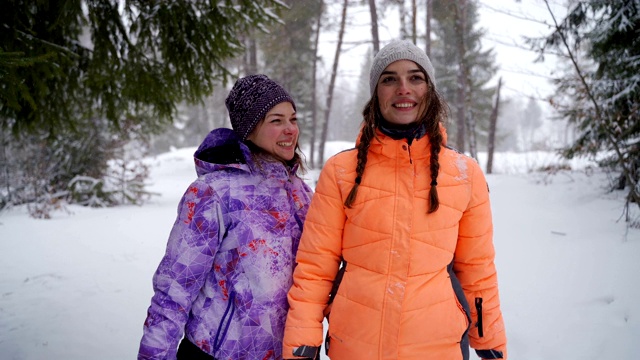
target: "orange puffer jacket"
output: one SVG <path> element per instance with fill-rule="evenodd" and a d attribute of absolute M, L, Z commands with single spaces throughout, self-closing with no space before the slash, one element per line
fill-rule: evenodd
<path fill-rule="evenodd" d="M 352 209 L 345 208 L 343 204 L 354 183 L 357 150 L 350 150 L 337 154 L 327 161 L 321 173 L 305 224 L 298 253 L 293 285 L 288 295 L 290 306 L 285 329 L 283 358 L 294 358 L 292 351 L 301 345 L 320 346 L 323 339 L 323 313 L 342 258 L 347 262 L 346 270 L 329 314 L 328 355 L 334 360 L 415 359 L 468 359 L 469 344 L 485 359 L 506 358 L 506 336 L 500 308 L 492 239 L 493 231 L 488 187 L 482 172 L 475 160 L 443 146 L 439 158 L 440 169 L 437 181 L 440 206 L 435 213 L 427 214 L 428 193 L 430 188 L 429 163 L 429 139 L 425 136 L 409 145 L 406 140 L 394 140 L 378 132 L 380 142 L 372 139 L 365 171 Z"/>

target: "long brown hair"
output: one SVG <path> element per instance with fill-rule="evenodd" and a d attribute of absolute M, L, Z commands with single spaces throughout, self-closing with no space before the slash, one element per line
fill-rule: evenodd
<path fill-rule="evenodd" d="M 427 213 L 434 213 L 439 207 L 439 202 L 437 188 L 437 179 L 439 171 L 439 155 L 444 139 L 439 125 L 446 119 L 447 113 L 447 105 L 440 95 L 437 91 L 435 85 L 422 67 L 418 65 L 427 80 L 428 90 L 423 100 L 426 105 L 419 117 L 418 124 L 425 126 L 427 136 L 429 140 L 431 154 L 429 167 L 431 177 L 428 208 Z M 350 209 L 357 196 L 357 190 L 362 180 L 367 161 L 367 155 L 372 140 L 377 138 L 375 129 L 379 126 L 382 118 L 376 86 L 375 91 L 365 106 L 362 113 L 363 117 L 363 123 L 360 140 L 357 146 L 357 162 L 355 183 L 343 204 Z"/>

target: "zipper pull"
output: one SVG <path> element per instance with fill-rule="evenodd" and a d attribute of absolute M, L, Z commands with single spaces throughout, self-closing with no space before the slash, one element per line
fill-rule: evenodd
<path fill-rule="evenodd" d="M 411 143 L 409 140 L 408 144 L 403 144 L 402 146 L 403 150 L 409 151 L 408 152 L 410 162 L 410 164 L 413 164 L 411 154 Z"/>

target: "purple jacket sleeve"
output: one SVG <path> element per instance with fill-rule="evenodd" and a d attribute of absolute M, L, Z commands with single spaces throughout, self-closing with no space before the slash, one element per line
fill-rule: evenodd
<path fill-rule="evenodd" d="M 198 179 L 186 191 L 178 207 L 178 215 L 169 237 L 166 252 L 153 278 L 154 293 L 143 330 L 143 335 L 140 345 L 138 359 L 175 359 L 178 344 L 183 336 L 191 306 L 204 283 L 213 263 L 213 257 L 219 244 L 221 233 L 221 211 L 218 198 L 212 188 Z"/>

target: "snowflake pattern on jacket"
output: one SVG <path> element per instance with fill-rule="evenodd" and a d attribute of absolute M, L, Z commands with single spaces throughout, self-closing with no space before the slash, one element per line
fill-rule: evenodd
<path fill-rule="evenodd" d="M 291 285 L 296 252 L 312 191 L 295 173 L 296 168 L 291 169 L 280 162 L 270 161 L 255 162 L 248 147 L 229 129 L 216 129 L 209 133 L 194 155 L 198 178 L 189 187 L 178 205 L 178 215 L 169 236 L 166 252 L 153 278 L 154 293 L 145 323 L 138 359 L 175 359 L 178 345 L 183 335 L 204 351 L 219 360 L 234 359 L 281 359 L 284 325 L 288 308 L 287 293 Z"/>

